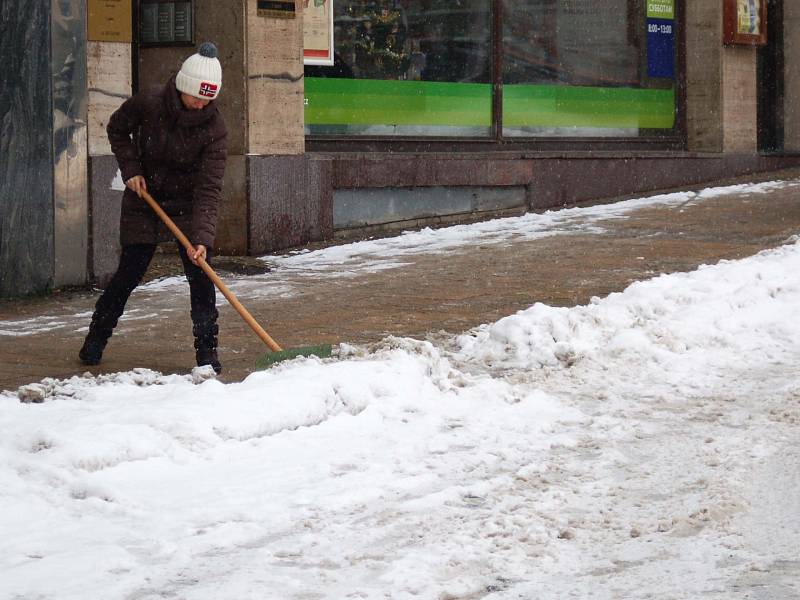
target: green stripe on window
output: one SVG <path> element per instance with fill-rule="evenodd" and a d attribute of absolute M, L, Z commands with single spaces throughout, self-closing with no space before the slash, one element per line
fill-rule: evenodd
<path fill-rule="evenodd" d="M 505 127 L 584 127 L 607 128 L 670 129 L 674 126 L 675 95 L 673 89 L 661 90 L 625 88 L 580 87 L 517 84 L 503 86 L 503 121 Z"/>
<path fill-rule="evenodd" d="M 365 80 L 309 77 L 305 79 L 305 125 L 396 125 L 472 127 L 491 127 L 491 84 L 479 84 L 384 80 Z M 623 88 L 580 87 L 518 84 L 503 86 L 503 109 L 504 125 L 508 127 L 581 127 L 671 129 L 674 125 L 675 89 L 662 90 Z"/>
<path fill-rule="evenodd" d="M 366 80 L 323 78 L 305 78 L 305 124 L 310 125 L 430 125 L 491 127 L 491 86 L 487 84 L 474 84 L 384 80 Z"/>

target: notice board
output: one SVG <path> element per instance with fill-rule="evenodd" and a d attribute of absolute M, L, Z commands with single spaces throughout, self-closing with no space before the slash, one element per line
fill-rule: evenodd
<path fill-rule="evenodd" d="M 675 79 L 675 0 L 647 0 L 647 60 L 649 77 L 670 78 Z"/>

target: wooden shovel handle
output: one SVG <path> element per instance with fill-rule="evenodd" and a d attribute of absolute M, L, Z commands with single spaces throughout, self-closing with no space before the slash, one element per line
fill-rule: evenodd
<path fill-rule="evenodd" d="M 266 345 L 274 352 L 279 352 L 283 350 L 259 324 L 228 288 L 215 272 L 201 256 L 196 260 L 201 268 L 244 320 Z M 194 255 L 195 249 L 189 240 L 146 190 L 141 192 L 141 198 L 145 200 L 170 230 L 190 255 Z"/>

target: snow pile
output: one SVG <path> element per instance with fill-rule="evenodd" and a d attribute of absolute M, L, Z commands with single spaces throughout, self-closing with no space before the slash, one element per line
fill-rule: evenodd
<path fill-rule="evenodd" d="M 524 403 L 509 386 L 488 381 L 466 381 L 430 344 L 399 340 L 369 360 L 325 364 L 307 359 L 253 375 L 241 384 L 224 385 L 214 380 L 193 386 L 188 377 L 161 377 L 148 371 L 102 379 L 79 378 L 51 383 L 46 403 L 25 405 L 6 395 L 0 400 L 0 487 L 2 495 L 0 567 L 5 575 L 0 586 L 5 594 L 62 598 L 145 596 L 184 586 L 182 573 L 199 568 L 217 582 L 224 581 L 233 559 L 249 570 L 262 560 L 275 564 L 310 563 L 309 569 L 346 568 L 363 562 L 366 576 L 379 556 L 370 550 L 371 535 L 340 547 L 360 521 L 378 520 L 394 528 L 392 510 L 384 514 L 387 500 L 403 498 L 405 512 L 421 517 L 443 503 L 470 504 L 479 499 L 480 483 L 473 491 L 462 487 L 471 472 L 476 481 L 493 466 L 512 471 L 524 465 L 522 448 L 480 449 L 482 443 L 510 434 L 523 439 L 544 428 L 563 411 L 545 398 L 528 397 Z M 373 585 L 398 590 L 408 586 L 406 570 L 432 569 L 426 557 L 406 557 Z M 264 597 L 262 591 L 300 584 L 282 581 L 281 568 L 260 575 L 272 583 L 222 597 Z M 327 542 L 313 531 L 331 523 L 333 538 Z M 526 444 L 525 451 L 546 449 L 554 438 Z M 353 522 L 337 525 L 327 516 L 342 512 Z"/>
<path fill-rule="evenodd" d="M 730 194 L 746 193 L 755 194 L 766 194 L 771 191 L 783 188 L 788 186 L 797 185 L 796 181 L 792 182 L 780 181 L 771 181 L 756 184 L 750 183 L 737 184 L 726 186 L 711 188 L 705 188 L 698 193 L 699 198 L 707 198 L 718 197 Z"/>
<path fill-rule="evenodd" d="M 460 359 L 506 369 L 570 366 L 585 360 L 604 364 L 661 365 L 666 368 L 679 356 L 685 363 L 700 364 L 707 369 L 718 363 L 724 367 L 784 354 L 794 349 L 800 336 L 800 320 L 793 317 L 800 289 L 796 260 L 798 245 L 792 245 L 759 254 L 745 261 L 724 261 L 713 267 L 702 267 L 694 273 L 664 275 L 648 281 L 634 283 L 623 292 L 611 294 L 605 299 L 593 298 L 591 304 L 568 309 L 538 304 L 459 337 Z"/>

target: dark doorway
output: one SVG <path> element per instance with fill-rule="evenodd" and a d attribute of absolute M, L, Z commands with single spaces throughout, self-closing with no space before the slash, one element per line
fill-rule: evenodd
<path fill-rule="evenodd" d="M 757 56 L 758 104 L 758 150 L 764 153 L 775 153 L 783 151 L 784 143 L 783 120 L 784 82 L 783 73 L 784 67 L 783 36 L 783 0 L 767 0 L 767 45 L 759 48 Z"/>

